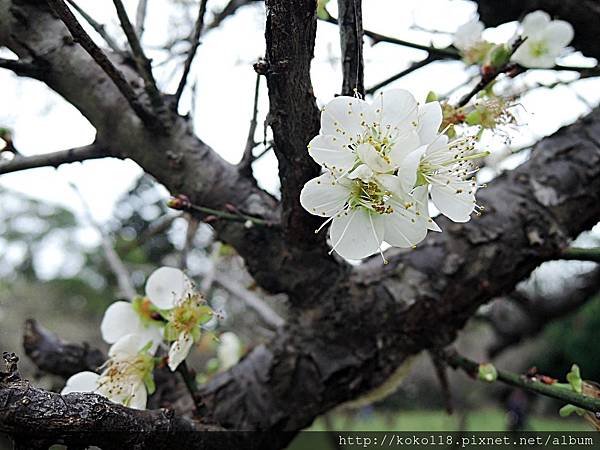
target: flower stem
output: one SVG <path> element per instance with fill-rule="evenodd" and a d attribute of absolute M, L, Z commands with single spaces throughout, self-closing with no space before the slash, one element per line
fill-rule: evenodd
<path fill-rule="evenodd" d="M 589 261 L 600 263 L 600 248 L 582 248 L 572 247 L 563 251 L 560 259 L 566 260 L 570 260 Z"/>
<path fill-rule="evenodd" d="M 538 394 L 557 399 L 576 406 L 591 412 L 600 412 L 600 399 L 594 398 L 577 393 L 570 389 L 554 384 L 547 384 L 540 381 L 538 377 L 529 377 L 519 374 L 497 370 L 497 380 L 507 384 L 521 388 Z M 466 358 L 453 351 L 446 351 L 441 356 L 447 362 L 449 366 L 455 369 L 461 369 L 470 376 L 477 376 L 479 370 L 480 364 Z"/>
<path fill-rule="evenodd" d="M 181 375 L 184 382 L 193 400 L 197 410 L 198 414 L 202 414 L 205 408 L 200 396 L 197 383 L 194 375 L 191 369 L 187 365 L 186 361 L 182 361 L 177 368 L 177 370 Z"/>

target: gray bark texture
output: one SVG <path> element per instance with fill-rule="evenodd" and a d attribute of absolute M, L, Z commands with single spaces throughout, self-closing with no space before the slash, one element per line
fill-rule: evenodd
<path fill-rule="evenodd" d="M 431 235 L 414 250 L 390 252 L 387 266 L 377 256 L 354 268 L 329 255 L 322 235 L 313 234 L 319 221 L 302 210 L 297 198 L 304 183 L 320 171 L 307 155 L 306 144 L 319 130 L 319 116 L 309 74 L 316 29 L 315 0 L 266 1 L 266 59 L 260 70 L 266 76 L 270 102 L 269 123 L 273 131 L 275 152 L 279 161 L 282 195 L 279 203 L 194 135 L 186 118 L 174 115 L 167 133 L 158 134 L 143 124 L 105 73 L 73 39 L 64 24 L 40 0 L 0 0 L 0 45 L 8 47 L 25 62 L 45 69 L 30 72 L 79 110 L 97 130 L 97 144 L 112 156 L 132 159 L 174 194 L 185 194 L 196 204 L 218 209 L 230 204 L 241 212 L 268 220 L 275 225 L 246 228 L 242 223 L 221 220 L 213 222 L 218 238 L 232 245 L 245 260 L 249 272 L 264 290 L 288 294 L 291 318 L 268 343 L 254 349 L 241 362 L 200 388 L 199 397 L 204 407 L 202 423 L 228 430 L 297 431 L 309 425 L 317 416 L 382 384 L 401 364 L 420 351 L 447 346 L 482 303 L 509 292 L 541 262 L 557 258 L 572 238 L 600 220 L 600 109 L 536 144 L 529 161 L 492 181 L 477 197 L 485 212 L 464 225 L 438 219 L 444 233 Z M 129 424 L 129 430 L 201 430 L 207 427 L 160 410 L 139 412 L 113 405 L 93 395 L 58 395 L 36 389 L 23 380 L 7 375 L 0 384 L 0 431 L 40 435 L 44 442 L 65 440 L 73 431 L 87 430 L 91 435 Z M 119 55 L 108 54 L 113 64 L 123 73 L 143 103 L 149 104 L 141 78 Z M 261 448 L 280 448 L 283 442 L 274 440 Z"/>

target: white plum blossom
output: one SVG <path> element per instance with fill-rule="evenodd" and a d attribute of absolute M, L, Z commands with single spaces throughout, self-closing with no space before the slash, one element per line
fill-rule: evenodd
<path fill-rule="evenodd" d="M 136 334 L 144 337 L 146 341 L 153 341 L 152 349 L 155 350 L 162 340 L 162 323 L 154 318 L 155 310 L 150 300 L 142 298 L 135 298 L 132 302 L 120 301 L 115 302 L 108 307 L 104 314 L 101 326 L 102 337 L 107 343 L 112 344 L 116 342 L 122 337 L 128 334 Z"/>
<path fill-rule="evenodd" d="M 306 183 L 301 193 L 300 201 L 304 208 L 312 214 L 330 218 L 324 224 L 331 222 L 330 235 L 333 251 L 348 259 L 360 259 L 380 251 L 383 242 L 400 247 L 413 247 L 425 238 L 428 224 L 396 173 L 406 156 L 436 139 L 442 119 L 442 111 L 438 102 L 433 102 L 420 106 L 408 91 L 398 89 L 379 94 L 372 104 L 358 98 L 341 96 L 331 101 L 322 109 L 320 134 L 311 140 L 308 147 L 310 156 L 328 172 Z"/>
<path fill-rule="evenodd" d="M 473 48 L 483 41 L 482 34 L 484 30 L 484 24 L 480 21 L 478 16 L 468 22 L 460 26 L 455 32 L 453 36 L 453 45 L 462 52 L 465 52 Z"/>
<path fill-rule="evenodd" d="M 519 47 L 512 56 L 512 60 L 525 67 L 530 68 L 552 68 L 555 64 L 555 60 L 565 49 L 574 37 L 574 31 L 572 26 L 567 22 L 560 20 L 551 20 L 551 18 L 546 12 L 538 10 L 525 16 L 521 24 L 521 37 L 526 39 Z"/>
<path fill-rule="evenodd" d="M 169 368 L 174 371 L 188 355 L 194 342 L 200 338 L 201 326 L 212 318 L 212 311 L 200 294 L 194 292 L 193 285 L 189 279 L 181 270 L 170 267 L 161 267 L 153 272 L 148 279 L 146 285 L 146 294 L 152 303 L 164 311 L 163 316 L 166 321 L 164 328 L 164 338 L 171 343 L 168 359 Z"/>
<path fill-rule="evenodd" d="M 150 351 L 151 342 L 146 340 L 144 336 L 129 334 L 120 338 L 109 350 L 109 360 L 103 365 L 103 369 L 100 375 L 90 371 L 86 371 L 75 374 L 68 379 L 65 386 L 61 392 L 62 395 L 74 392 L 93 392 L 104 396 L 113 402 L 137 409 L 146 409 L 147 395 L 155 390 L 152 375 L 154 364 L 154 357 Z"/>

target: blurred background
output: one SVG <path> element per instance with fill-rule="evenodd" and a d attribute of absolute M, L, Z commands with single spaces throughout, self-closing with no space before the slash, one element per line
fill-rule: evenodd
<path fill-rule="evenodd" d="M 254 285 L 233 249 L 214 240 L 211 226 L 166 207 L 167 191 L 130 161 L 99 160 L 0 176 L 0 349 L 20 353 L 22 374 L 44 388 L 60 389 L 65 380 L 38 372 L 22 351 L 23 322 L 29 317 L 67 341 L 89 343 L 106 351 L 98 329 L 105 308 L 123 295 L 106 256 L 113 249 L 126 268 L 137 291 L 142 294 L 145 278 L 160 265 L 180 266 L 193 278 L 220 316 L 209 325 L 217 335 L 232 331 L 237 337 L 236 358 L 270 337 L 278 321 L 286 317 L 285 298 L 270 297 Z M 597 263 L 557 260 L 543 265 L 511 295 L 484 306 L 461 333 L 456 348 L 474 360 L 491 360 L 500 368 L 524 373 L 533 366 L 540 372 L 563 380 L 573 363 L 579 364 L 584 379 L 600 381 L 600 359 L 596 350 L 600 335 L 600 276 Z M 559 418 L 560 403 L 495 384 L 478 383 L 459 373 L 449 373 L 451 404 L 428 354 L 414 359 L 410 373 L 400 386 L 374 402 L 343 406 L 316 421 L 312 429 L 393 430 L 590 430 L 582 418 Z M 255 76 L 252 65 L 264 52 L 264 4 L 254 0 L 221 22 L 220 15 L 229 1 L 209 0 L 208 26 L 192 70 L 193 88 L 185 91 L 180 112 L 190 114 L 197 135 L 233 164 L 241 159 L 252 112 Z M 495 88 L 504 95 L 521 95 L 513 112 L 518 123 L 505 126 L 493 135 L 486 131 L 479 145 L 492 152 L 478 176 L 483 183 L 527 160 L 532 144 L 591 111 L 600 101 L 600 81 L 594 78 L 579 80 L 576 73 L 534 69 L 511 81 L 500 81 Z M 2 158 L 12 158 L 11 147 L 27 156 L 92 143 L 95 131 L 82 115 L 43 85 L 0 70 L 0 118 Z M 477 6 L 468 0 L 372 0 L 363 2 L 364 28 L 422 44 L 449 46 L 453 30 L 474 16 Z M 156 77 L 163 90 L 174 91 L 187 50 L 198 4 L 191 0 L 150 0 L 143 42 L 156 66 Z M 456 98 L 469 89 L 467 83 L 477 75 L 477 69 L 456 61 L 435 62 L 389 85 L 409 89 L 421 102 L 430 90 Z M 331 24 L 320 21 L 313 70 L 315 93 L 321 106 L 339 91 L 341 80 L 338 30 Z M 365 85 L 372 86 L 424 57 L 424 52 L 382 42 L 374 45 L 365 40 Z M 266 86 L 260 87 L 254 173 L 261 186 L 278 196 L 277 162 L 269 148 L 270 134 L 263 124 L 268 108 Z M 213 338 L 200 342 L 190 361 L 202 382 L 231 363 L 219 358 L 219 345 Z M 125 42 L 110 1 L 78 0 L 78 4 L 120 42 Z M 516 22 L 485 31 L 487 39 L 505 42 L 516 31 Z M 600 247 L 600 225 L 576 239 L 576 247 Z M 561 64 L 594 65 L 595 61 L 573 51 L 560 60 Z M 134 17 L 137 1 L 124 2 Z M 327 9 L 336 17 L 335 1 Z M 0 49 L 1 56 L 10 57 L 10 51 Z"/>

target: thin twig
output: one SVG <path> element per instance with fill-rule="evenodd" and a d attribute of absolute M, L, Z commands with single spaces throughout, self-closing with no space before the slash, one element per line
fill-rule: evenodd
<path fill-rule="evenodd" d="M 229 276 L 216 272 L 214 276 L 214 281 L 234 296 L 239 298 L 248 306 L 255 311 L 264 322 L 273 328 L 277 328 L 281 326 L 285 323 L 284 319 L 280 316 L 263 301 L 260 297 L 233 281 Z"/>
<path fill-rule="evenodd" d="M 365 29 L 364 34 L 374 40 L 374 43 L 382 42 L 386 42 L 407 47 L 425 51 L 433 55 L 437 55 L 441 58 L 457 60 L 461 58 L 460 54 L 454 49 L 449 47 L 447 48 L 439 48 L 415 43 L 384 35 Z M 330 16 L 327 19 L 321 19 L 331 24 L 338 25 L 338 20 Z"/>
<path fill-rule="evenodd" d="M 44 72 L 42 68 L 37 65 L 32 63 L 19 60 L 8 59 L 4 58 L 0 58 L 0 68 L 8 69 L 12 71 L 16 74 L 20 76 L 25 76 L 33 78 L 38 78 L 42 76 Z"/>
<path fill-rule="evenodd" d="M 400 72 L 384 80 L 369 88 L 364 92 L 367 94 L 372 94 L 383 87 L 413 72 L 431 63 L 432 62 L 440 59 L 439 57 L 430 55 L 426 58 L 420 61 L 414 62 L 408 67 Z"/>
<path fill-rule="evenodd" d="M 510 72 L 513 77 L 525 70 L 525 69 L 515 64 L 510 61 L 510 56 L 514 54 L 519 47 L 524 43 L 526 38 L 519 38 L 512 44 L 509 56 L 506 63 L 497 68 L 492 67 L 482 75 L 480 81 L 473 87 L 471 91 L 461 98 L 457 106 L 462 107 L 466 105 L 476 94 L 485 89 L 501 74 Z"/>
<path fill-rule="evenodd" d="M 182 76 L 177 88 L 174 98 L 175 98 L 174 104 L 176 108 L 186 85 L 191 66 L 200 43 L 200 39 L 204 24 L 204 18 L 206 11 L 207 0 L 200 0 L 198 16 L 195 24 L 194 31 L 191 42 L 191 47 L 185 62 Z"/>
<path fill-rule="evenodd" d="M 542 395 L 560 400 L 592 412 L 600 412 L 600 399 L 579 394 L 569 389 L 551 384 L 544 383 L 536 377 L 529 377 L 514 373 L 497 370 L 497 380 L 510 385 L 518 387 Z M 460 355 L 454 351 L 444 352 L 442 356 L 449 365 L 455 369 L 459 368 L 469 375 L 473 376 L 478 374 L 479 368 L 479 364 Z"/>
<path fill-rule="evenodd" d="M 64 23 L 71 33 L 75 41 L 79 43 L 102 69 L 113 82 L 128 102 L 131 107 L 144 124 L 150 127 L 158 128 L 162 126 L 161 122 L 140 103 L 139 99 L 127 81 L 124 75 L 108 58 L 84 30 L 63 0 L 47 0 L 48 4 L 54 12 Z"/>
<path fill-rule="evenodd" d="M 220 218 L 233 221 L 247 223 L 264 226 L 273 226 L 272 222 L 236 211 L 234 207 L 230 205 L 230 210 L 234 212 L 229 212 L 192 204 L 187 196 L 183 195 L 179 195 L 171 198 L 168 203 L 168 206 L 176 210 L 198 213 L 204 217 L 209 216 L 213 216 L 213 218 Z"/>
<path fill-rule="evenodd" d="M 128 299 L 132 299 L 136 296 L 136 292 L 127 269 L 114 248 L 113 242 L 101 226 L 93 217 L 90 206 L 80 191 L 74 183 L 69 183 L 79 198 L 83 208 L 86 219 L 96 230 L 100 234 L 102 248 L 107 262 L 111 270 L 115 276 L 121 293 Z"/>
<path fill-rule="evenodd" d="M 566 260 L 570 260 L 589 261 L 600 263 L 600 248 L 584 248 L 572 247 L 563 251 L 560 259 Z"/>
<path fill-rule="evenodd" d="M 123 30 L 126 36 L 133 55 L 134 60 L 139 73 L 144 81 L 145 90 L 150 100 L 153 109 L 156 114 L 163 118 L 167 118 L 167 113 L 165 107 L 164 100 L 158 88 L 152 72 L 151 62 L 146 56 L 136 33 L 131 23 L 121 0 L 113 0 L 116 11 Z M 164 127 L 161 131 L 165 131 Z"/>
<path fill-rule="evenodd" d="M 139 0 L 136 11 L 136 26 L 135 31 L 140 41 L 145 30 L 145 22 L 147 11 L 148 0 Z"/>
<path fill-rule="evenodd" d="M 256 147 L 255 136 L 257 125 L 258 106 L 260 86 L 261 75 L 257 73 L 256 78 L 254 96 L 253 111 L 246 142 L 244 153 L 241 161 L 238 166 L 238 171 L 242 174 L 250 178 L 252 177 L 252 162 L 254 161 L 253 150 Z"/>
<path fill-rule="evenodd" d="M 0 163 L 0 175 L 30 169 L 44 167 L 57 167 L 63 164 L 102 158 L 110 156 L 105 148 L 101 147 L 96 144 L 64 150 L 45 154 L 29 156 L 25 157 L 17 156 L 13 159 L 9 161 Z"/>
<path fill-rule="evenodd" d="M 212 21 L 206 27 L 207 31 L 211 30 L 221 25 L 222 22 L 227 18 L 234 15 L 239 9 L 247 5 L 260 2 L 263 0 L 230 0 L 221 10 L 215 13 Z"/>
<path fill-rule="evenodd" d="M 73 0 L 66 0 L 82 17 L 103 39 L 111 49 L 117 53 L 122 53 L 122 49 L 119 45 L 106 30 L 106 27 L 96 21 L 84 10 Z"/>

